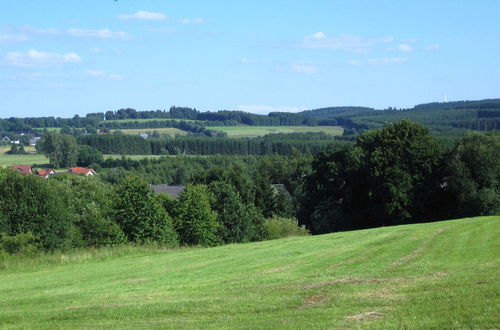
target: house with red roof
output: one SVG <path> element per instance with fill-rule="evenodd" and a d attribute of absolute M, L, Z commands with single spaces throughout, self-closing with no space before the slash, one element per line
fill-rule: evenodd
<path fill-rule="evenodd" d="M 56 174 L 54 173 L 56 172 L 51 169 L 39 169 L 37 172 L 37 174 L 38 176 L 46 179 L 51 175 Z"/>
<path fill-rule="evenodd" d="M 32 174 L 33 172 L 32 167 L 29 165 L 15 165 L 11 167 L 13 168 L 12 169 L 19 172 L 23 174 Z"/>
<path fill-rule="evenodd" d="M 73 167 L 68 170 L 69 173 L 77 175 L 92 176 L 96 175 L 97 174 L 94 170 L 90 168 L 78 167 Z"/>

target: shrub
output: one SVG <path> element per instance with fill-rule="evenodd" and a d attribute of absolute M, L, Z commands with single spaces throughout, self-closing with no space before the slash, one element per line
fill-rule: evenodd
<path fill-rule="evenodd" d="M 32 255 L 36 253 L 38 249 L 37 239 L 32 233 L 28 232 L 29 233 L 23 233 L 12 236 L 9 236 L 5 233 L 0 233 L 0 251 L 4 250 L 6 252 L 10 254 L 15 254 Z"/>
<path fill-rule="evenodd" d="M 296 236 L 305 236 L 310 235 L 309 231 L 303 226 L 299 226 L 295 219 L 279 217 L 275 217 L 273 218 L 269 218 L 264 221 L 264 226 L 267 231 L 267 239 L 276 239 L 289 237 Z"/>

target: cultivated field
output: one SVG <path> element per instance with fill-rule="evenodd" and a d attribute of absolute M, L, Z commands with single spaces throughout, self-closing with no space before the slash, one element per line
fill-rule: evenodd
<path fill-rule="evenodd" d="M 25 154 L 16 154 L 12 155 L 5 153 L 10 150 L 10 146 L 0 146 L 0 167 L 4 167 L 16 165 L 44 165 L 48 163 L 48 159 L 42 154 L 36 153 L 34 147 L 25 147 L 25 151 L 29 153 Z"/>
<path fill-rule="evenodd" d="M 117 248 L 41 257 L 35 260 L 0 263 L 0 319 L 0 328 L 204 328 L 284 328 L 307 329 L 356 328 L 360 327 L 388 329 L 500 328 L 500 276 L 498 271 L 500 251 L 500 216 L 495 216 L 337 233 L 312 237 L 304 237 L 203 249 L 157 250 L 141 248 Z"/>
<path fill-rule="evenodd" d="M 34 148 L 30 147 L 26 147 L 27 154 L 20 154 L 12 155 L 5 153 L 10 150 L 10 147 L 0 147 L 0 167 L 7 167 L 15 165 L 33 165 L 36 167 L 44 167 L 48 166 L 48 158 L 43 154 L 35 153 Z M 145 158 L 158 158 L 162 155 L 124 155 L 128 158 L 135 160 L 139 160 Z M 122 157 L 121 155 L 104 155 L 105 159 L 111 158 L 112 159 L 118 159 Z"/>
<path fill-rule="evenodd" d="M 229 137 L 238 138 L 263 136 L 267 134 L 276 133 L 294 133 L 317 132 L 324 132 L 330 135 L 342 135 L 343 132 L 343 128 L 338 126 L 210 126 L 206 128 L 213 130 L 222 131 L 227 133 Z"/>
<path fill-rule="evenodd" d="M 148 133 L 148 134 L 153 132 L 156 131 L 161 134 L 168 134 L 173 137 L 178 134 L 184 136 L 188 134 L 189 133 L 185 131 L 177 128 L 169 127 L 171 128 L 157 128 L 135 129 L 122 129 L 118 130 L 125 134 L 135 135 L 139 135 L 141 133 Z M 116 130 L 111 130 L 112 132 Z"/>

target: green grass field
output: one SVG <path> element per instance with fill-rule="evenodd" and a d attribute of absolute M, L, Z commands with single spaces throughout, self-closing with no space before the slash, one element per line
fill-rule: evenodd
<path fill-rule="evenodd" d="M 10 147 L 0 147 L 0 167 L 7 167 L 15 165 L 35 165 L 35 167 L 44 167 L 48 166 L 48 158 L 43 154 L 35 153 L 34 148 L 26 147 L 27 154 L 12 155 L 5 153 L 10 150 Z M 146 158 L 158 158 L 162 155 L 126 155 L 126 157 L 134 160 L 138 160 Z M 122 157 L 121 155 L 104 155 L 105 159 L 111 158 L 112 159 L 118 159 Z"/>
<path fill-rule="evenodd" d="M 263 136 L 267 134 L 276 133 L 295 133 L 318 132 L 324 132 L 330 135 L 342 135 L 343 131 L 343 128 L 338 126 L 210 126 L 206 128 L 213 130 L 222 131 L 227 133 L 228 137 L 237 138 L 250 137 Z"/>
<path fill-rule="evenodd" d="M 185 131 L 177 128 L 169 127 L 171 128 L 161 128 L 141 129 L 126 129 L 118 130 L 125 134 L 135 135 L 139 135 L 141 133 L 153 133 L 151 132 L 156 131 L 162 134 L 168 134 L 173 137 L 177 134 L 184 136 L 188 134 L 189 133 Z"/>
<path fill-rule="evenodd" d="M 166 121 L 171 120 L 180 122 L 181 121 L 189 122 L 193 122 L 196 120 L 187 119 L 167 118 L 153 118 L 149 119 L 125 119 L 109 120 L 99 122 L 101 123 L 112 123 L 137 122 L 143 122 L 162 121 Z"/>
<path fill-rule="evenodd" d="M 116 248 L 40 257 L 31 261 L 3 262 L 0 274 L 0 328 L 39 328 L 43 329 L 90 328 L 218 328 L 312 329 L 353 328 L 441 329 L 448 328 L 500 328 L 500 277 L 498 272 L 500 264 L 500 216 L 496 216 L 374 229 L 217 247 L 184 249 L 170 251 L 141 248 Z"/>

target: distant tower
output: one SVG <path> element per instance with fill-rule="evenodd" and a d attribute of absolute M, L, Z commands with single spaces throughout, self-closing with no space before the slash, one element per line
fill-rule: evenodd
<path fill-rule="evenodd" d="M 444 101 L 445 103 L 449 101 L 448 100 L 447 95 L 444 96 Z"/>

